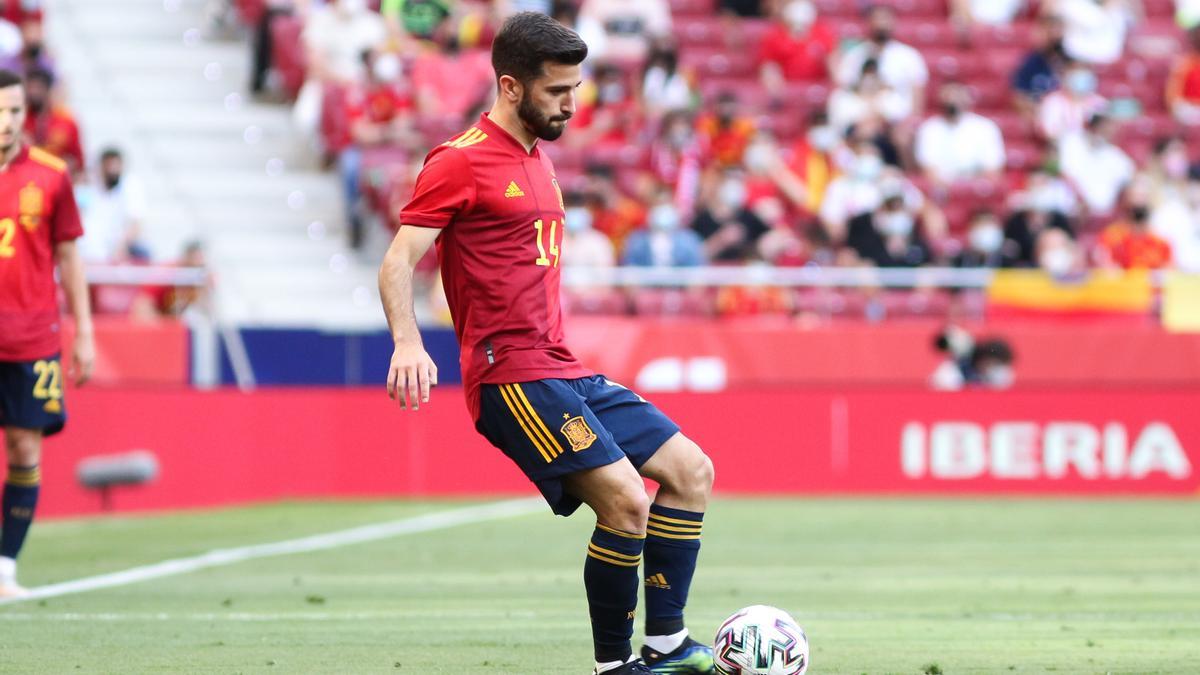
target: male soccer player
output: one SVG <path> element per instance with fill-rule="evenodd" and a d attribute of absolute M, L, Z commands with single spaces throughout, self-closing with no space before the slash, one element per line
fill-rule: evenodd
<path fill-rule="evenodd" d="M 662 412 L 633 392 L 585 368 L 564 346 L 559 295 L 564 209 L 552 162 L 538 149 L 538 142 L 558 139 L 572 115 L 587 47 L 575 33 L 543 15 L 525 11 L 509 17 L 493 41 L 492 61 L 498 83 L 498 101 L 472 128 L 429 152 L 411 200 L 400 213 L 400 227 L 380 269 L 380 289 L 395 345 L 388 376 L 388 394 L 414 410 L 427 401 L 438 371 L 422 344 L 413 312 L 411 281 L 414 266 L 434 242 L 460 348 L 467 403 L 479 433 L 513 460 L 540 490 L 555 513 L 567 516 L 585 502 L 598 518 L 586 552 L 584 578 L 592 628 L 597 673 L 715 673 L 711 649 L 690 639 L 682 617 L 700 546 L 701 524 L 714 477 L 711 461 Z M 634 657 L 630 642 L 638 598 L 639 566 L 645 560 L 646 640 L 640 659 Z M 640 476 L 650 477 L 661 485 L 652 504 Z"/>
<path fill-rule="evenodd" d="M 60 322 L 54 267 L 58 264 L 67 301 L 77 323 L 72 356 L 77 385 L 88 380 L 94 358 L 92 324 L 83 267 L 74 240 L 83 234 L 66 162 L 45 151 L 24 145 L 21 136 L 26 113 L 25 94 L 20 77 L 10 71 L 0 70 L 0 424 L 4 429 L 8 468 L 0 503 L 0 598 L 27 594 L 16 582 L 16 559 L 31 524 L 38 497 L 42 438 L 61 431 L 65 423 Z"/>

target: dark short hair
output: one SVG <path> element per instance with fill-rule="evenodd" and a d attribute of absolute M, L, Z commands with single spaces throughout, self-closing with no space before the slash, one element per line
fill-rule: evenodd
<path fill-rule="evenodd" d="M 565 65 L 578 65 L 587 57 L 588 47 L 575 32 L 548 16 L 537 12 L 518 12 L 507 19 L 493 41 L 491 58 L 496 77 L 508 75 L 525 85 L 545 74 L 544 66 L 546 62 Z"/>
<path fill-rule="evenodd" d="M 122 159 L 122 153 L 118 148 L 110 146 L 103 149 L 100 154 L 100 161 L 106 161 L 110 159 Z"/>
<path fill-rule="evenodd" d="M 6 88 L 14 86 L 20 86 L 24 83 L 21 77 L 18 73 L 5 69 L 0 69 L 0 88 Z"/>

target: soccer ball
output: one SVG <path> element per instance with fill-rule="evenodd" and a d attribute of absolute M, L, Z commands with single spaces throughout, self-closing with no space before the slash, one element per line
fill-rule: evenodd
<path fill-rule="evenodd" d="M 800 675 L 806 672 L 809 662 L 809 645 L 804 631 L 791 616 L 777 608 L 761 605 L 755 605 L 740 610 L 727 619 L 718 630 L 714 643 L 716 670 L 722 675 Z"/>

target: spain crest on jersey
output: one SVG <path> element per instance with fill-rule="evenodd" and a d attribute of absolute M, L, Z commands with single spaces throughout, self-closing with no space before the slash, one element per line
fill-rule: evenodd
<path fill-rule="evenodd" d="M 18 205 L 21 223 L 30 233 L 37 228 L 44 213 L 45 204 L 44 191 L 32 181 L 19 191 L 18 198 Z"/>
<path fill-rule="evenodd" d="M 597 438 L 596 434 L 592 430 L 582 416 L 577 416 L 569 419 L 561 426 L 561 431 L 569 441 L 574 452 L 579 452 L 591 446 Z"/>

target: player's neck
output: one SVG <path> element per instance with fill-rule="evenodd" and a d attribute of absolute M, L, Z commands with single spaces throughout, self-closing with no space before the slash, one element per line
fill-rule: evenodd
<path fill-rule="evenodd" d="M 507 132 L 524 147 L 527 153 L 531 152 L 538 139 L 521 122 L 514 109 L 502 108 L 498 101 L 488 113 L 488 118 Z"/>
<path fill-rule="evenodd" d="M 0 158 L 0 170 L 7 169 L 9 165 L 17 156 L 21 151 L 23 145 L 19 142 L 15 143 L 6 150 Z"/>

